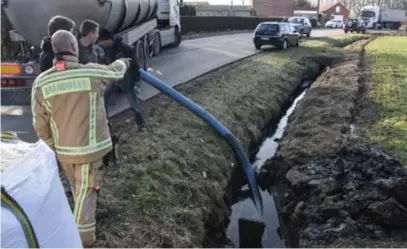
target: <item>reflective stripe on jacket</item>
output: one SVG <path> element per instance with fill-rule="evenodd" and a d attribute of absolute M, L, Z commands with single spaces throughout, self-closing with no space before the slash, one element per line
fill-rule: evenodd
<path fill-rule="evenodd" d="M 52 148 L 56 153 L 59 161 L 66 163 L 81 164 L 93 162 L 101 159 L 111 150 L 112 146 L 109 130 L 104 107 L 103 94 L 105 86 L 111 82 L 119 80 L 123 78 L 126 72 L 128 65 L 127 61 L 123 60 L 117 60 L 108 66 L 91 63 L 84 65 L 78 63 L 78 58 L 71 56 L 64 56 L 65 64 L 65 69 L 59 72 L 55 66 L 48 70 L 38 76 L 33 85 L 32 94 L 32 110 L 34 127 L 38 136 Z"/>
<path fill-rule="evenodd" d="M 13 144 L 17 143 L 21 141 L 17 135 L 18 134 L 16 134 L 12 132 L 1 132 L 0 136 L 1 138 L 1 142 L 4 143 L 13 143 Z"/>

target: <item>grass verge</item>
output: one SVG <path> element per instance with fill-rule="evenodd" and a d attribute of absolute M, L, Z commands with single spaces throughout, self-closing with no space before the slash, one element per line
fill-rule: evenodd
<path fill-rule="evenodd" d="M 106 173 L 104 185 L 99 199 L 100 203 L 97 216 L 98 224 L 97 247 L 203 247 L 205 237 L 205 223 L 212 221 L 222 222 L 226 218 L 224 196 L 227 183 L 236 164 L 234 155 L 227 143 L 202 121 L 174 102 L 163 96 L 159 97 L 147 102 L 149 131 L 140 134 L 136 132 L 136 126 L 130 114 L 126 113 L 114 119 L 114 129 L 122 131 L 122 138 L 119 145 L 121 160 L 119 168 L 109 168 Z M 304 42 L 299 49 L 291 49 L 285 52 L 267 52 L 251 58 L 232 66 L 226 71 L 213 73 L 197 80 L 194 84 L 181 86 L 179 90 L 207 110 L 227 126 L 239 139 L 248 151 L 250 143 L 260 141 L 262 129 L 274 118 L 279 116 L 280 110 L 302 79 L 315 76 L 319 71 L 322 64 L 326 64 L 340 56 L 340 52 L 332 54 L 333 49 L 325 46 L 344 46 L 364 37 L 348 35 L 335 38 L 327 38 L 318 44 L 316 40 Z"/>
<path fill-rule="evenodd" d="M 371 88 L 368 95 L 367 104 L 360 123 L 362 139 L 368 142 L 376 142 L 389 152 L 405 166 L 407 166 L 407 45 L 407 36 L 387 36 L 378 38 L 367 47 L 367 61 L 370 65 L 370 74 Z"/>

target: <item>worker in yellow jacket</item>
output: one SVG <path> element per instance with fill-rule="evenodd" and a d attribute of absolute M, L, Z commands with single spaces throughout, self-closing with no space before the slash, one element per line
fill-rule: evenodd
<path fill-rule="evenodd" d="M 130 63 L 129 59 L 119 59 L 107 66 L 91 63 L 84 65 L 78 63 L 78 45 L 77 40 L 72 33 L 61 29 L 52 36 L 51 41 L 56 57 L 56 63 L 53 67 L 39 75 L 33 84 L 32 95 L 32 111 L 35 130 L 39 138 L 46 142 L 56 153 L 60 166 L 68 177 L 74 197 L 74 217 L 84 246 L 88 246 L 95 241 L 95 220 L 97 193 L 100 187 L 103 168 L 103 158 L 112 150 L 112 142 L 109 130 L 104 107 L 103 94 L 105 86 L 123 78 Z"/>

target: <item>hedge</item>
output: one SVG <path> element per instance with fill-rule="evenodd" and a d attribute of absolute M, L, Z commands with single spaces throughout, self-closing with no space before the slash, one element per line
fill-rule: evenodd
<path fill-rule="evenodd" d="M 211 32 L 233 30 L 251 30 L 255 29 L 258 24 L 262 22 L 269 21 L 281 21 L 282 17 L 261 18 L 257 17 L 253 17 L 217 16 L 181 16 L 181 29 L 183 34 L 195 32 Z"/>
<path fill-rule="evenodd" d="M 247 17 L 225 16 L 181 16 L 181 29 L 183 34 L 191 33 L 204 32 L 212 32 L 234 30 L 251 30 L 255 29 L 258 24 L 262 22 L 269 21 L 275 21 L 277 22 L 282 21 L 283 17 L 272 17 L 268 18 L 256 17 Z M 315 19 L 310 19 L 312 27 L 316 27 L 317 23 Z"/>

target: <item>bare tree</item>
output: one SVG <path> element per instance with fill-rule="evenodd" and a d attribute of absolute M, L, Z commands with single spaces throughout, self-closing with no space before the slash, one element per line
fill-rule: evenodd
<path fill-rule="evenodd" d="M 311 3 L 307 0 L 296 0 L 295 3 L 296 7 L 303 8 L 311 8 Z"/>
<path fill-rule="evenodd" d="M 362 7 L 368 4 L 368 0 L 341 0 L 340 2 L 346 7 L 353 13 L 355 14 L 359 14 Z"/>
<path fill-rule="evenodd" d="M 381 7 L 396 8 L 402 8 L 407 9 L 407 0 L 339 0 L 339 2 L 349 9 L 351 12 L 358 15 L 363 7 L 367 5 L 376 5 Z"/>
<path fill-rule="evenodd" d="M 384 0 L 384 3 L 385 7 L 394 8 L 403 8 L 407 5 L 407 1 L 405 0 Z"/>

